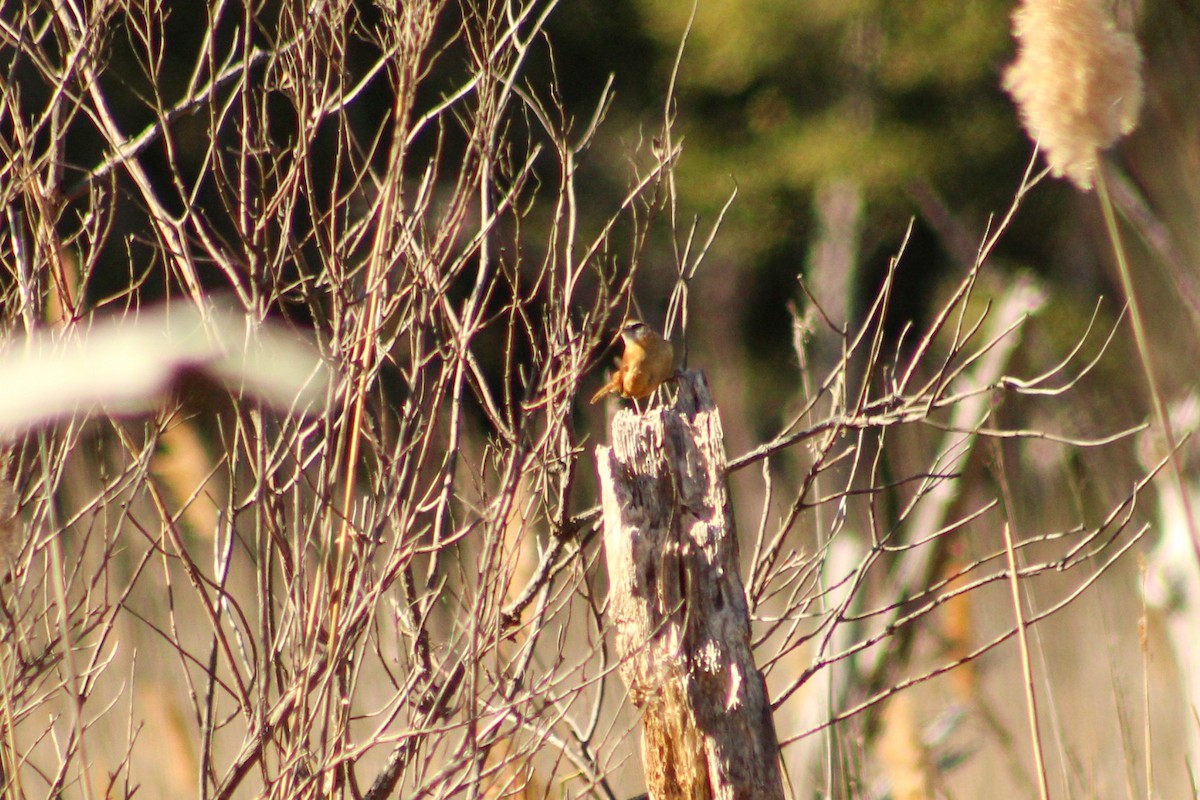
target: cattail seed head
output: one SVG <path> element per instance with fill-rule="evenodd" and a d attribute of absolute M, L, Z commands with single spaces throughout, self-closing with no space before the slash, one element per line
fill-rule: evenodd
<path fill-rule="evenodd" d="M 1043 149 L 1054 176 L 1066 176 L 1082 189 L 1090 189 L 1101 152 L 1135 127 L 1142 100 L 1141 51 L 1131 35 L 1118 31 L 1098 0 L 1024 0 L 1013 16 L 1013 31 L 1018 43 L 1018 57 L 1004 75 L 1003 86 L 1016 102 L 1024 127 Z"/>

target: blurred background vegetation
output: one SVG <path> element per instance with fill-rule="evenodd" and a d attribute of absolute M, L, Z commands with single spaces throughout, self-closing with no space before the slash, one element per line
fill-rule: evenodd
<path fill-rule="evenodd" d="M 638 154 L 650 151 L 667 115 L 684 149 L 674 173 L 682 215 L 710 225 L 735 192 L 735 199 L 692 289 L 695 306 L 705 309 L 689 336 L 696 363 L 731 360 L 746 371 L 716 379 L 720 392 L 737 395 L 765 431 L 775 429 L 781 400 L 799 380 L 788 303 L 806 306 L 803 278 L 836 324 L 857 322 L 913 223 L 892 312 L 892 330 L 925 319 L 940 291 L 958 281 L 995 216 L 1007 208 L 1033 151 L 999 79 L 1014 50 L 1009 19 L 1014 4 L 1001 0 L 819 3 L 766 0 L 688 4 L 662 0 L 572 0 L 550 14 L 544 35 L 553 46 L 532 52 L 526 78 L 535 86 L 552 79 L 576 130 L 590 118 L 610 79 L 615 92 L 595 142 L 581 158 L 581 214 L 599 228 L 604 210 L 626 191 Z M 1197 33 L 1200 9 L 1180 0 L 1117 1 L 1116 18 L 1145 42 L 1147 99 L 1140 128 L 1111 157 L 1169 242 L 1174 263 L 1147 265 L 1143 272 L 1152 304 L 1192 320 L 1194 312 L 1171 305 L 1197 281 L 1178 272 L 1198 255 L 1190 224 L 1195 214 Z M 1027 270 L 1047 281 L 1057 313 L 1067 320 L 1089 317 L 1096 294 L 1112 298 L 1104 312 L 1113 319 L 1120 307 L 1094 200 L 1061 181 L 1046 181 L 1027 198 L 987 270 L 997 282 Z M 192 52 L 205 30 L 189 7 L 166 4 L 162 62 L 151 87 L 128 31 L 112 33 L 101 76 L 125 133 L 140 131 L 156 119 L 149 98 L 182 95 L 191 76 L 172 67 L 170 51 Z M 185 113 L 173 118 L 171 152 L 154 143 L 141 155 L 151 178 L 169 186 L 167 159 L 188 174 L 205 168 L 211 144 L 204 115 Z M 661 225 L 640 254 L 637 294 L 647 318 L 660 322 L 678 269 L 680 243 Z M 92 300 L 112 296 L 130 283 L 129 254 L 157 258 L 136 230 L 138 214 L 130 210 L 116 218 L 115 229 L 133 239 L 111 238 L 108 263 L 87 285 Z M 447 37 L 449 56 L 433 60 L 417 89 L 419 106 L 432 103 L 462 78 L 461 38 Z M 82 126 L 68 128 L 63 163 L 68 191 L 81 189 L 71 178 L 103 158 L 104 144 Z M 364 132 L 377 127 L 391 105 L 385 84 L 370 80 L 346 111 Z M 278 86 L 265 107 L 275 148 L 292 148 L 297 113 Z M 415 181 L 426 158 L 455 160 L 465 143 L 450 130 L 443 139 L 419 138 L 407 163 Z M 7 81 L 30 109 L 45 101 L 47 90 L 22 62 Z M 346 54 L 350 80 L 362 79 L 380 47 L 364 37 Z M 1162 336 L 1162 356 L 1191 362 L 1194 337 Z M 188 201 L 201 209 L 226 203 L 213 182 L 201 182 Z M 331 135 L 308 143 L 318 164 L 342 144 Z M 275 35 L 269 2 L 255 17 L 265 44 Z M 371 4 L 358 3 L 355 14 L 368 29 L 379 14 Z M 212 289 L 223 289 L 221 272 L 212 266 L 201 273 Z M 159 264 L 148 272 L 148 289 L 164 291 Z M 186 200 L 166 190 L 167 210 L 178 211 Z M 839 250 L 831 263 L 822 257 L 824 245 Z M 442 16 L 446 34 L 456 25 L 452 13 Z"/>
<path fill-rule="evenodd" d="M 553 10 L 522 74 L 522 88 L 539 97 L 550 87 L 568 128 L 580 133 L 601 107 L 603 120 L 588 148 L 577 155 L 580 239 L 598 235 L 633 183 L 662 150 L 665 127 L 682 148 L 666 189 L 617 226 L 633 243 L 602 247 L 597 271 L 633 276 L 633 313 L 658 327 L 666 319 L 694 220 L 701 240 L 720 219 L 719 232 L 688 288 L 686 341 L 689 365 L 706 370 L 723 418 L 731 458 L 764 442 L 794 417 L 841 355 L 838 329 L 856 330 L 901 250 L 882 350 L 905 352 L 962 280 L 989 230 L 1010 205 L 1035 152 L 1000 81 L 1014 50 L 1008 0 L 699 0 L 563 0 Z M 333 303 L 298 288 L 339 251 L 321 230 L 335 216 L 346 231 L 376 199 L 370 182 L 344 168 L 356 160 L 386 173 L 393 84 L 368 72 L 391 43 L 372 38 L 388 5 L 353 2 L 350 47 L 328 59 L 344 66 L 343 85 L 362 88 L 341 111 L 347 125 L 323 125 L 310 140 L 297 140 L 306 123 L 277 68 L 263 91 L 261 152 L 303 151 L 307 181 L 346 191 L 341 207 L 320 205 L 336 193 L 299 193 L 292 226 L 243 226 L 239 203 L 246 199 L 257 215 L 283 187 L 286 170 L 260 172 L 244 198 L 221 171 L 237 137 L 215 120 L 228 110 L 206 105 L 169 117 L 170 145 L 152 138 L 137 155 L 169 214 L 188 208 L 241 258 L 232 273 L 251 284 L 263 254 L 286 253 L 286 279 L 264 288 L 268 313 L 306 327 L 337 327 Z M 1190 0 L 1115 0 L 1114 16 L 1143 43 L 1147 95 L 1140 127 L 1107 158 L 1151 330 L 1156 368 L 1173 399 L 1195 390 L 1200 316 L 1200 6 Z M 1098 331 L 1119 331 L 1106 354 L 1066 401 L 997 400 L 995 424 L 1080 437 L 1104 436 L 1148 419 L 1144 381 L 1121 317 L 1123 303 L 1095 196 L 1048 177 L 1029 194 L 983 270 L 973 302 L 977 308 L 1031 278 L 1045 295 L 1045 307 L 1023 333 L 1007 373 L 1034 376 L 1057 365 L 1081 337 L 1099 303 Z M 182 290 L 126 173 L 101 167 L 112 154 L 91 123 L 76 119 L 38 134 L 62 137 L 57 168 L 63 193 L 45 200 L 72 230 L 85 225 L 74 212 L 89 191 L 117 196 L 110 228 L 86 269 L 84 308 L 177 296 Z M 962 495 L 973 502 L 996 492 L 997 474 L 1011 473 L 1017 504 L 1010 512 L 1032 530 L 1064 529 L 1107 513 L 1145 471 L 1131 438 L 1088 452 L 1044 442 L 1007 443 L 1008 467 L 994 453 L 965 465 Z M 122 20 L 105 33 L 103 58 L 92 65 L 126 137 L 161 122 L 159 113 L 193 85 L 192 60 L 208 30 L 202 3 L 129 3 L 164 20 L 161 29 L 141 31 Z M 1135 568 L 1117 572 L 1123 586 L 1084 611 L 1072 608 L 1047 638 L 1053 669 L 1099 687 L 1137 662 Z M 471 74 L 463 20 L 481 8 L 499 16 L 503 5 L 464 2 L 442 9 L 427 68 L 413 88 L 417 113 L 432 108 Z M 502 225 L 529 233 L 497 245 L 505 269 L 536 271 L 552 222 L 553 185 L 559 165 L 547 150 L 519 195 L 521 211 Z M 454 195 L 455 165 L 468 157 L 470 124 L 428 129 L 410 143 L 403 178 L 411 198 L 435 162 L 438 196 Z M 268 1 L 224 17 L 213 37 L 226 44 L 244 22 L 265 51 L 289 49 L 278 19 L 305 4 Z M 12 37 L 3 52 L 16 66 L 2 79 L 13 105 L 34 114 L 55 94 Z M 478 334 L 482 371 L 499 386 L 528 355 L 535 336 L 512 345 L 499 324 Z M 506 121 L 499 183 L 546 136 L 525 106 Z M 1087 722 L 1068 728 L 1086 738 L 1130 712 L 1138 677 L 1101 713 L 1085 698 L 1058 696 Z M 594 505 L 589 445 L 605 436 L 603 416 L 575 404 L 583 458 L 573 511 Z M 980 725 L 1011 751 L 972 761 L 977 786 L 987 786 L 989 767 L 1021 761 L 1004 726 L 1020 728 L 1016 712 Z M 734 477 L 735 500 L 744 531 L 754 531 L 765 491 L 747 469 Z M 917 474 L 933 434 L 902 432 L 893 474 Z M 495 434 L 475 407 L 461 451 L 485 464 Z M 1073 751 L 1061 756 L 1075 783 L 1110 797 L 1116 776 L 1072 762 Z M 201 258 L 198 273 L 207 292 L 229 292 L 231 270 Z M 1107 741 L 1089 751 L 1101 762 L 1116 754 L 1153 760 L 1128 743 Z M 1080 666 L 1072 631 L 1090 643 L 1123 642 Z M 398 409 L 405 398 L 401 380 L 384 368 L 381 394 Z M 1017 702 L 1011 677 L 990 699 L 1002 717 Z M 596 348 L 580 397 L 599 386 L 606 360 Z M 183 443 L 198 453 L 214 449 L 219 423 Z M 1179 761 L 1162 757 L 1160 785 L 1183 786 Z M 446 288 L 457 301 L 470 296 L 474 276 L 466 270 Z M 802 476 L 808 457 L 789 453 L 771 468 Z M 32 13 L 20 0 L 0 0 L 0 21 Z M 11 120 L 2 120 L 7 160 L 20 161 Z M 1004 612 L 976 623 L 979 634 L 1010 624 Z M 40 43 L 65 62 L 71 54 L 49 37 Z M 583 283 L 600 296 L 607 278 L 587 275 Z M 500 319 L 506 288 L 485 304 Z M 370 240 L 365 235 L 346 255 L 361 257 Z M 549 300 L 533 291 L 531 319 Z M 214 146 L 216 127 L 231 137 Z"/>
<path fill-rule="evenodd" d="M 807 305 L 797 279 L 804 278 L 835 323 L 858 321 L 912 221 L 893 306 L 891 330 L 926 320 L 937 299 L 968 267 L 991 221 L 1005 211 L 1029 162 L 1032 146 L 999 82 L 1014 50 L 1009 17 L 1015 6 L 1003 0 L 823 3 L 764 0 L 696 4 L 659 0 L 580 1 L 563 8 L 549 23 L 567 107 L 586 109 L 611 75 L 617 96 L 598 144 L 585 163 L 593 191 L 615 194 L 626 185 L 628 151 L 657 130 L 665 112 L 675 119 L 684 150 L 676 172 L 683 213 L 711 222 L 734 191 L 738 194 L 693 288 L 698 315 L 690 334 L 695 359 L 739 366 L 713 375 L 721 400 L 746 404 L 744 418 L 761 423 L 760 434 L 774 428 L 799 377 L 788 304 Z M 1146 58 L 1147 101 L 1141 126 L 1110 158 L 1174 243 L 1180 260 L 1172 265 L 1131 237 L 1145 289 L 1159 321 L 1164 372 L 1183 389 L 1197 354 L 1195 336 L 1172 336 L 1176 323 L 1195 318 L 1176 287 L 1195 280 L 1180 270 L 1200 255 L 1193 228 L 1198 150 L 1195 96 L 1200 9 L 1179 0 L 1118 2 L 1114 9 L 1119 26 L 1137 30 Z M 1063 342 L 1075 335 L 1099 294 L 1105 297 L 1104 318 L 1114 320 L 1122 303 L 1095 200 L 1062 181 L 1046 181 L 1028 197 L 988 266 L 989 278 L 1002 283 L 1025 271 L 1040 276 L 1051 294 L 1051 315 L 1043 334 Z M 660 239 L 640 277 L 642 303 L 661 305 L 674 279 L 675 247 Z M 1123 406 L 1105 412 L 1135 419 L 1147 413 L 1135 379 L 1118 394 L 1101 397 Z M 685 33 L 671 107 L 662 107 Z M 820 248 L 832 237 L 843 252 L 827 265 Z M 1118 367 L 1110 377 L 1123 383 L 1134 375 Z"/>

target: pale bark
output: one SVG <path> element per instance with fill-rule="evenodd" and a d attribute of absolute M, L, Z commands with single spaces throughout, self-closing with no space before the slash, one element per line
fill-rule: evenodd
<path fill-rule="evenodd" d="M 764 680 L 752 658 L 748 609 L 739 570 L 735 526 L 726 486 L 721 424 L 704 376 L 697 372 L 680 373 L 677 402 L 669 408 L 617 411 L 611 426 L 611 446 L 596 449 L 602 492 L 604 535 L 610 585 L 610 612 L 624 680 L 632 703 L 642 711 L 644 768 L 650 798 L 783 798 L 777 739 Z"/>

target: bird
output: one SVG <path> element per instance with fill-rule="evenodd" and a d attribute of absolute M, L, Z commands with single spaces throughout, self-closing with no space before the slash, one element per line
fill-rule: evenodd
<path fill-rule="evenodd" d="M 624 325 L 620 333 L 624 343 L 624 351 L 609 382 L 592 397 L 590 402 L 594 404 L 611 392 L 628 399 L 637 400 L 650 396 L 662 383 L 674 376 L 674 352 L 672 344 L 643 322 L 635 320 Z"/>

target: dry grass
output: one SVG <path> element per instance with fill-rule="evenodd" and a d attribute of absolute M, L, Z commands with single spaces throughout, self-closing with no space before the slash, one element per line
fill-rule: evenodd
<path fill-rule="evenodd" d="M 0 98 L 0 257 L 5 370 L 26 367 L 27 341 L 65 342 L 89 359 L 90 334 L 119 319 L 139 333 L 112 363 L 144 367 L 150 350 L 163 360 L 145 388 L 90 379 L 60 412 L 14 416 L 3 449 L 0 688 L 0 782 L 10 797 L 627 797 L 640 790 L 635 725 L 610 653 L 590 453 L 604 422 L 580 401 L 598 385 L 613 327 L 627 315 L 657 316 L 633 294 L 643 273 L 674 289 L 660 304 L 677 343 L 701 320 L 688 295 L 717 229 L 682 221 L 671 170 L 683 151 L 671 134 L 670 87 L 664 88 L 663 128 L 628 156 L 628 193 L 597 221 L 580 174 L 612 98 L 605 93 L 586 113 L 562 108 L 553 78 L 534 80 L 554 53 L 543 32 L 553 1 L 476 11 L 471 3 L 291 4 L 257 12 L 215 4 L 208 15 L 131 1 L 20 7 L 0 27 L 0 58 L 21 81 Z M 1024 352 L 1048 296 L 1033 280 L 994 281 L 987 260 L 1039 177 L 1032 169 L 928 325 L 891 341 L 884 324 L 905 263 L 901 241 L 882 289 L 859 328 L 825 324 L 814 297 L 797 358 L 816 342 L 841 356 L 794 388 L 791 419 L 752 450 L 729 457 L 742 526 L 742 560 L 760 665 L 767 674 L 786 764 L 798 796 L 882 796 L 883 765 L 912 779 L 903 797 L 935 796 L 973 770 L 1003 772 L 1022 790 L 1046 781 L 1081 797 L 1104 770 L 1079 760 L 1080 740 L 1059 671 L 1071 612 L 1112 602 L 1103 585 L 1135 585 L 1125 564 L 1147 530 L 1137 506 L 1151 478 L 1131 471 L 1097 480 L 1041 519 L 1014 524 L 1040 480 L 1069 488 L 1074 465 L 1127 449 L 1135 425 L 1108 419 L 1095 434 L 1054 425 L 1109 356 L 1113 333 L 1102 312 L 1046 364 Z M 1045 681 L 1047 767 L 1030 770 L 1019 697 Z M 1134 719 L 1119 752 L 1151 774 Z M 1119 714 L 1141 713 L 1140 686 L 1113 689 Z M 1015 635 L 1031 632 L 1027 679 L 1013 660 Z M 1083 634 L 1096 651 L 1130 616 Z M 649 259 L 654 236 L 669 241 L 675 265 Z M 944 674 L 959 675 L 953 700 L 943 698 Z M 1011 587 L 1030 629 L 1015 625 Z M 181 340 L 177 319 L 200 320 Z"/>

